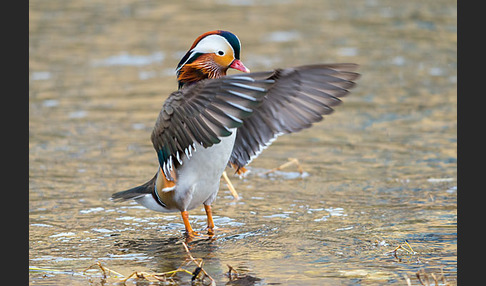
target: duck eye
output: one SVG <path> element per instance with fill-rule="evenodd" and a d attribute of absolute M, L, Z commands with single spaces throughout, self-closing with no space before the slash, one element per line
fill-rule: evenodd
<path fill-rule="evenodd" d="M 218 55 L 223 56 L 225 54 L 224 51 L 221 50 L 217 52 Z"/>

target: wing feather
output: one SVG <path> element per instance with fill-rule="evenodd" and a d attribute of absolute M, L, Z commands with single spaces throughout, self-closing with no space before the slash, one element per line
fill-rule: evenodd
<path fill-rule="evenodd" d="M 219 143 L 222 138 L 232 134 L 231 129 L 238 128 L 235 144 L 229 163 L 241 169 L 256 157 L 280 135 L 299 131 L 321 120 L 323 115 L 329 114 L 333 111 L 332 107 L 342 103 L 339 98 L 347 94 L 356 84 L 352 81 L 359 77 L 358 73 L 353 72 L 358 66 L 354 64 L 333 64 L 331 65 L 313 65 L 270 71 L 228 76 L 217 79 L 203 80 L 171 94 L 164 104 L 155 125 L 151 138 L 159 159 L 159 163 L 167 179 L 173 180 L 170 173 L 173 168 L 183 163 L 181 158 L 184 153 L 189 160 L 197 142 L 206 148 Z"/>
<path fill-rule="evenodd" d="M 172 180 L 171 170 L 183 163 L 180 155 L 185 154 L 187 158 L 191 158 L 196 142 L 206 148 L 221 142 L 221 138 L 232 134 L 230 129 L 240 127 L 243 123 L 243 119 L 251 115 L 254 109 L 258 107 L 274 81 L 266 79 L 255 79 L 250 77 L 228 76 L 218 79 L 204 80 L 175 92 L 171 94 L 165 102 L 154 127 L 151 138 L 154 148 L 157 153 L 160 165 L 167 179 Z"/>
<path fill-rule="evenodd" d="M 229 162 L 229 166 L 235 166 L 238 170 L 248 164 L 256 157 L 280 135 L 296 132 L 309 127 L 314 123 L 322 120 L 322 116 L 334 112 L 332 107 L 341 104 L 339 97 L 345 96 L 351 88 L 356 87 L 353 81 L 361 75 L 353 71 L 359 66 L 355 64 L 342 63 L 344 64 L 316 65 L 303 66 L 292 68 L 275 70 L 267 79 L 276 81 L 268 90 L 262 102 L 249 117 L 245 118 L 242 126 L 238 128 L 234 148 Z M 259 78 L 267 76 L 269 74 L 256 73 L 247 75 L 248 77 Z"/>

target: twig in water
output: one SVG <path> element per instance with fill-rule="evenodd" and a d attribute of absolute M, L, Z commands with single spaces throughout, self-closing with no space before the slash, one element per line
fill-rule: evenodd
<path fill-rule="evenodd" d="M 404 245 L 400 244 L 394 249 L 390 251 L 386 252 L 387 253 L 393 253 L 393 256 L 398 259 L 397 252 L 400 248 L 401 249 L 412 255 L 416 254 L 416 252 L 414 252 L 412 248 L 408 242 L 409 241 L 405 240 L 405 243 L 408 248 L 408 249 L 402 246 Z"/>
<path fill-rule="evenodd" d="M 432 285 L 429 280 L 429 276 L 425 271 L 424 269 L 421 269 L 415 273 L 416 276 L 419 282 L 422 286 L 428 286 Z M 447 286 L 450 285 L 446 280 L 443 271 L 443 269 L 441 269 L 441 273 L 439 277 L 437 277 L 434 273 L 430 273 L 430 275 L 432 278 L 434 282 L 434 285 L 439 285 L 439 279 L 441 278 L 443 285 Z"/>
<path fill-rule="evenodd" d="M 298 159 L 294 158 L 288 158 L 288 162 L 287 162 L 276 168 L 270 170 L 263 173 L 263 175 L 266 175 L 273 172 L 281 170 L 289 166 L 294 164 L 296 165 L 298 170 L 301 175 L 305 172 L 304 171 Z"/>
<path fill-rule="evenodd" d="M 226 171 L 224 171 L 222 175 L 224 179 L 227 183 L 227 185 L 231 193 L 235 200 L 239 200 L 239 196 L 234 187 L 231 181 L 227 175 Z"/>
<path fill-rule="evenodd" d="M 227 265 L 227 266 L 229 269 L 227 274 L 231 282 L 232 279 L 233 281 L 233 274 L 234 272 L 235 278 L 238 278 L 238 273 L 233 267 L 228 264 Z"/>
<path fill-rule="evenodd" d="M 103 274 L 103 278 L 106 279 L 107 277 L 107 272 L 110 273 L 110 272 L 114 274 L 115 274 L 116 277 L 121 277 L 125 276 L 121 274 L 104 266 L 102 266 L 100 262 L 98 262 L 96 263 L 91 265 L 83 271 L 83 274 L 86 274 L 86 271 L 92 268 L 97 267 L 101 270 Z"/>
<path fill-rule="evenodd" d="M 151 273 L 140 271 L 142 272 L 136 271 L 125 277 L 121 274 L 104 266 L 99 262 L 91 265 L 82 272 L 86 275 L 86 271 L 96 267 L 100 269 L 105 280 L 111 272 L 116 277 L 123 277 L 118 282 L 126 283 L 127 280 L 133 278 L 137 278 L 146 280 L 150 282 L 155 282 L 162 281 L 166 282 L 169 281 L 174 283 L 173 277 L 180 272 L 184 272 L 192 276 L 190 281 L 194 282 L 202 272 L 204 275 L 201 280 L 203 283 L 205 278 L 207 278 L 211 281 L 209 285 L 216 285 L 215 281 L 202 267 L 203 263 L 203 259 L 195 259 L 190 252 L 188 247 L 186 243 L 182 242 L 185 250 L 188 256 L 189 263 L 187 259 L 178 269 L 166 272 L 160 273 Z M 187 265 L 192 262 L 197 265 L 196 269 L 192 272 L 187 270 L 182 267 Z"/>
<path fill-rule="evenodd" d="M 211 283 L 210 285 L 216 285 L 215 281 L 202 267 L 203 262 L 202 258 L 200 262 L 199 262 L 192 256 L 190 252 L 186 243 L 184 242 L 182 242 L 187 254 L 192 262 L 194 262 L 197 266 L 196 270 L 192 273 L 190 274 L 193 275 L 192 280 L 193 282 L 201 271 L 203 272 L 204 276 L 202 279 L 203 281 L 205 277 L 206 277 L 210 279 Z"/>

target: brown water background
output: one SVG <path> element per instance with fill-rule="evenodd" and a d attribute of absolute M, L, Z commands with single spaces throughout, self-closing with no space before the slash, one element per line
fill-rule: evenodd
<path fill-rule="evenodd" d="M 127 276 L 134 271 L 161 272 L 176 269 L 187 258 L 181 245 L 183 225 L 178 214 L 160 214 L 129 202 L 115 204 L 109 200 L 111 193 L 141 184 L 152 177 L 157 167 L 156 156 L 150 141 L 151 130 L 164 100 L 177 87 L 174 72 L 177 63 L 198 35 L 210 30 L 225 29 L 234 32 L 242 42 L 242 60 L 253 72 L 313 63 L 353 62 L 360 64 L 358 85 L 335 112 L 308 130 L 280 138 L 250 165 L 251 174 L 242 179 L 230 176 L 242 199 L 234 202 L 223 180 L 214 210 L 218 236 L 215 241 L 199 240 L 191 245 L 192 256 L 205 259 L 205 269 L 220 285 L 227 283 L 227 264 L 252 277 L 256 285 L 406 285 L 406 276 L 415 285 L 420 285 L 414 274 L 420 270 L 438 276 L 443 272 L 448 282 L 455 285 L 457 277 L 457 28 L 457 2 L 448 0 L 426 1 L 359 0 L 355 1 L 235 1 L 231 0 L 207 1 L 94 1 L 35 0 L 29 2 L 29 242 L 30 285 L 113 285 L 116 279 L 103 280 L 99 271 L 82 272 L 96 261 Z M 299 158 L 306 173 L 302 179 L 292 166 L 270 176 L 261 176 L 264 172 L 286 162 L 289 157 Z M 205 226 L 204 210 L 191 211 L 192 226 L 201 231 Z M 399 250 L 396 258 L 390 251 L 406 241 L 413 247 L 414 254 Z M 190 285 L 190 275 L 180 273 L 176 280 L 182 285 Z"/>

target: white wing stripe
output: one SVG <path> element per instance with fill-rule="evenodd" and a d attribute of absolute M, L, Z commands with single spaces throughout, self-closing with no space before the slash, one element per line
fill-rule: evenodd
<path fill-rule="evenodd" d="M 264 92 L 267 90 L 264 88 L 253 86 L 251 86 L 240 83 L 234 82 L 229 83 L 234 86 L 235 86 L 243 88 L 250 90 L 251 90 L 257 91 Z"/>
<path fill-rule="evenodd" d="M 230 91 L 230 93 L 245 99 L 256 102 L 257 100 L 254 98 L 245 94 L 231 90 L 228 90 L 229 93 Z"/>
<path fill-rule="evenodd" d="M 252 112 L 252 109 L 247 108 L 232 102 L 226 102 L 230 105 L 236 108 L 246 112 Z"/>

